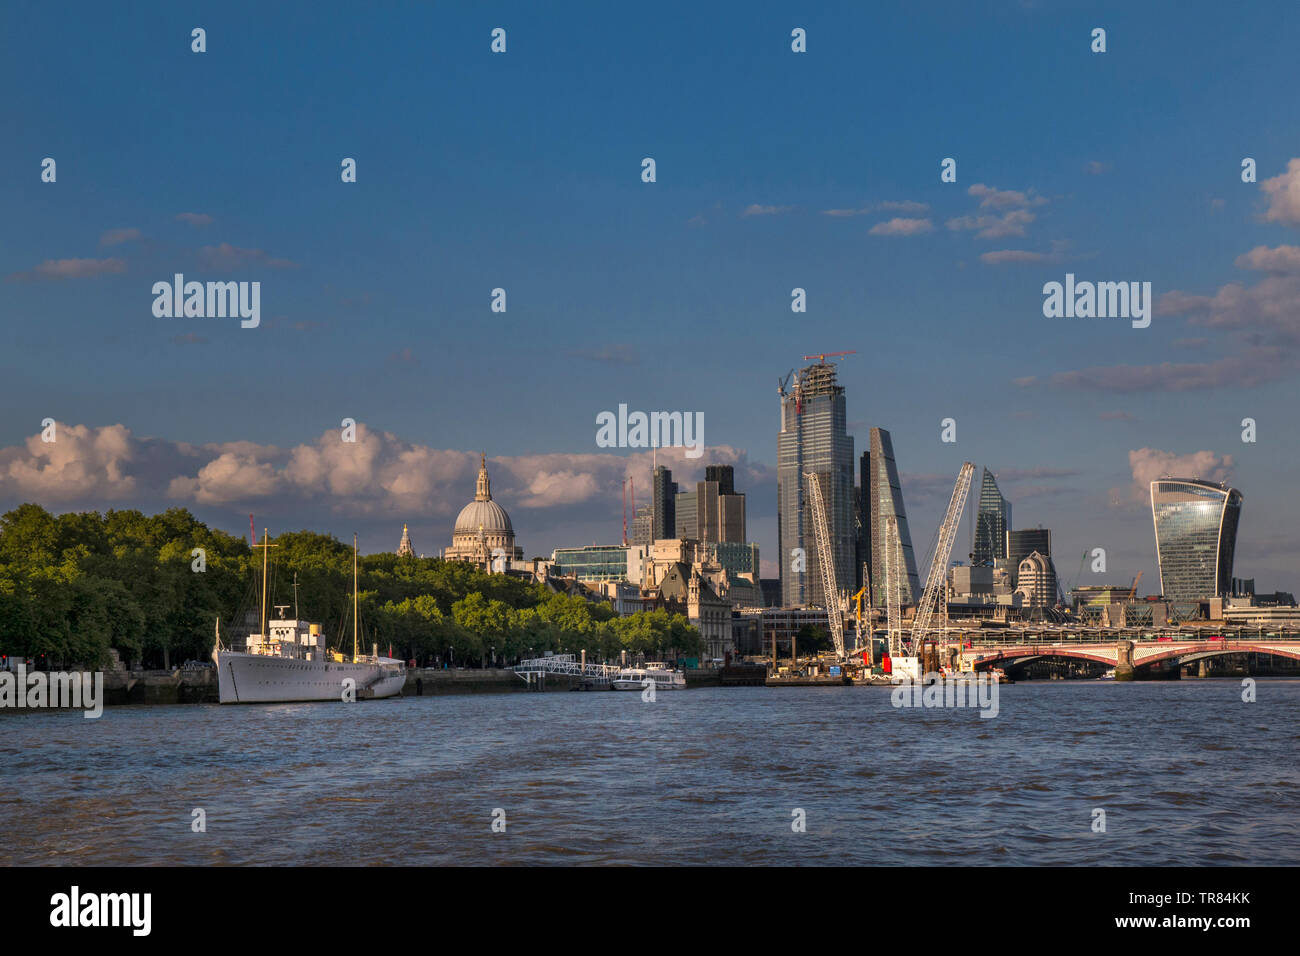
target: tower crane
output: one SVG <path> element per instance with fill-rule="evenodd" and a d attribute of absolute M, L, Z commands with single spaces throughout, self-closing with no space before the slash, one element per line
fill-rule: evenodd
<path fill-rule="evenodd" d="M 884 550 L 885 560 L 885 586 L 887 631 L 890 657 L 902 657 L 901 634 L 899 625 L 900 611 L 900 601 L 899 586 L 891 558 L 897 550 L 901 550 L 898 539 L 896 518 L 891 515 L 886 518 L 886 537 Z"/>
<path fill-rule="evenodd" d="M 804 476 L 808 482 L 808 489 L 818 555 L 818 562 L 822 583 L 823 597 L 827 610 L 829 626 L 838 659 L 842 661 L 845 657 L 842 599 L 838 588 L 834 557 L 819 476 L 814 472 L 807 472 Z"/>
<path fill-rule="evenodd" d="M 947 510 L 939 530 L 936 546 L 923 595 L 917 609 L 911 633 L 911 646 L 914 654 L 918 655 L 930 630 L 940 589 L 943 585 L 952 549 L 960 523 L 965 502 L 969 492 L 975 465 L 966 461 L 962 466 Z"/>
<path fill-rule="evenodd" d="M 850 350 L 846 351 L 841 351 L 808 355 L 803 356 L 803 360 L 818 359 L 820 364 L 825 364 L 825 359 L 829 357 L 836 357 L 856 354 L 856 350 Z"/>

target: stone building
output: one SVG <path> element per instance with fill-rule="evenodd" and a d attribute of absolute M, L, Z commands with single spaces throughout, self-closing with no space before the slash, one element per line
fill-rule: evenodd
<path fill-rule="evenodd" d="M 492 499 L 489 477 L 484 453 L 481 457 L 481 466 L 477 481 L 475 498 L 462 509 L 455 522 L 452 545 L 443 555 L 445 560 L 470 562 L 485 570 L 506 571 L 514 561 L 523 561 L 523 548 L 515 546 L 515 536 L 509 516 L 504 509 Z"/>

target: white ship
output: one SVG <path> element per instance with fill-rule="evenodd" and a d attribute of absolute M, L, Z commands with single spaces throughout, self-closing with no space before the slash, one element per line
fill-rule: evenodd
<path fill-rule="evenodd" d="M 674 690 L 685 689 L 686 683 L 684 674 L 678 671 L 669 669 L 664 663 L 646 663 L 643 667 L 622 668 L 611 682 L 613 690 L 637 691 L 648 688 L 650 680 L 654 682 L 656 690 Z"/>
<path fill-rule="evenodd" d="M 249 635 L 244 652 L 222 648 L 219 631 L 212 655 L 217 673 L 220 703 L 260 703 L 346 700 L 390 697 L 400 693 L 406 681 L 405 665 L 399 660 L 379 656 L 375 647 L 371 655 L 357 654 L 357 557 L 354 537 L 353 653 L 350 657 L 325 648 L 320 625 L 283 617 L 285 608 L 280 608 L 280 618 L 266 624 L 266 601 L 267 539 L 264 532 L 261 633 Z"/>

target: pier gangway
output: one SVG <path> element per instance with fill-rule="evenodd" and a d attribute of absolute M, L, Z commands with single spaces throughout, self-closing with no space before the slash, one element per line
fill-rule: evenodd
<path fill-rule="evenodd" d="M 578 660 L 573 654 L 563 654 L 523 660 L 512 668 L 516 675 L 531 684 L 533 677 L 543 678 L 549 674 L 578 677 L 585 682 L 597 684 L 607 684 L 622 670 L 618 665 L 596 664 Z"/>

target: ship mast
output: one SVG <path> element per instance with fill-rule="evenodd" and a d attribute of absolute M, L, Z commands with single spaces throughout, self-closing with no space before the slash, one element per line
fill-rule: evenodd
<path fill-rule="evenodd" d="M 263 550 L 264 554 L 261 609 L 260 630 L 259 636 L 265 639 L 266 633 L 266 606 L 267 592 L 268 548 L 268 530 L 264 527 Z"/>
<path fill-rule="evenodd" d="M 358 640 L 357 631 L 358 620 L 357 613 L 358 600 L 357 593 L 357 536 L 354 531 L 354 602 L 353 615 L 354 647 L 353 664 L 357 661 Z"/>

